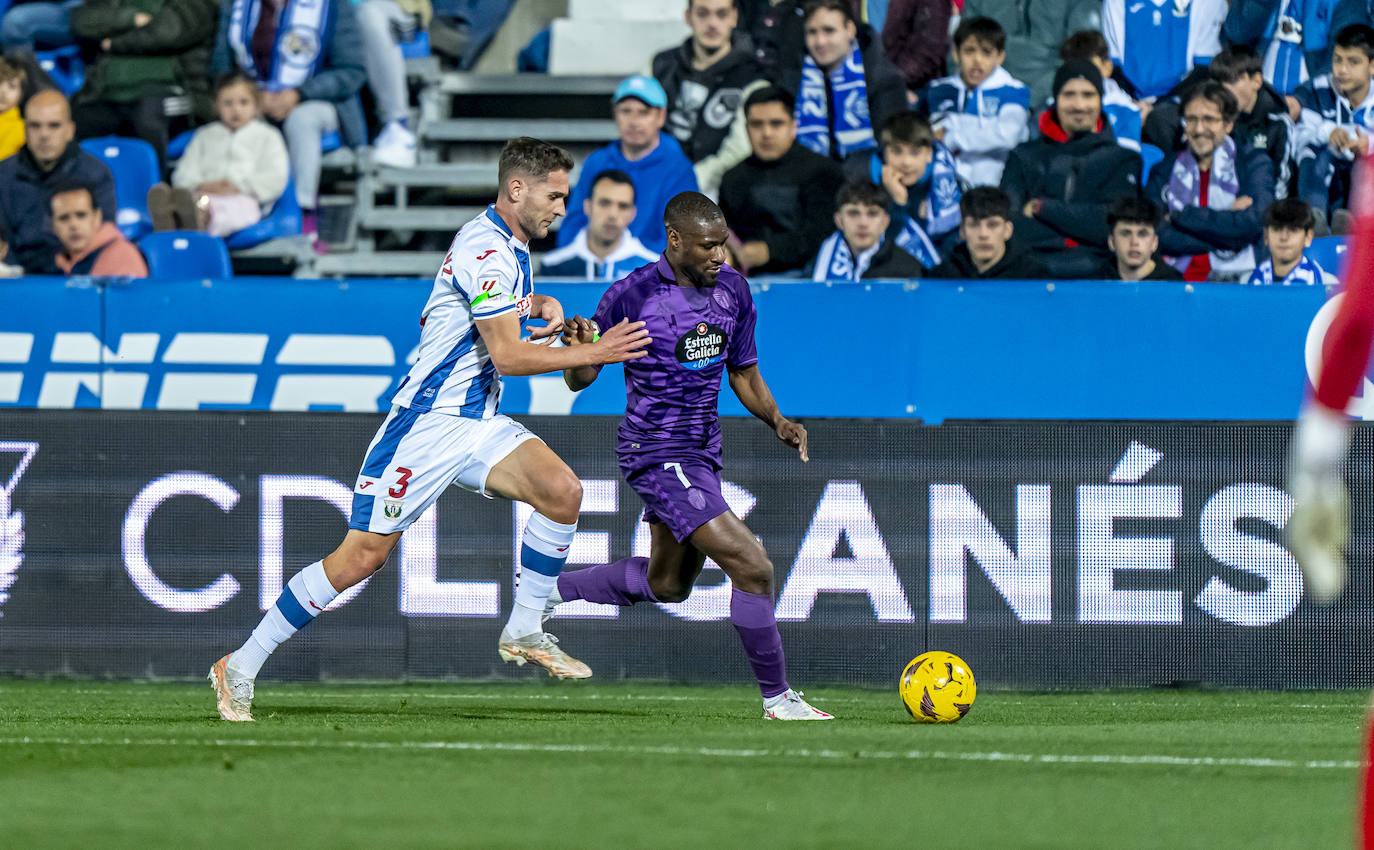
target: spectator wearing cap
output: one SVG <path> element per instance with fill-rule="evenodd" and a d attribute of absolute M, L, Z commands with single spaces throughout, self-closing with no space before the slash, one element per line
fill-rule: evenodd
<path fill-rule="evenodd" d="M 1142 162 L 1139 153 L 1119 146 L 1102 110 L 1103 80 L 1098 68 L 1090 61 L 1077 59 L 1065 62 L 1054 75 L 1054 105 L 1042 113 L 1039 120 L 1040 137 L 1016 146 L 1009 156 L 1000 184 L 1019 216 L 1014 223 L 1018 239 L 1033 250 L 1053 252 L 1042 257 L 1053 273 L 1068 277 L 1092 276 L 1102 258 L 1077 251 L 1065 253 L 1065 249 L 1084 246 L 1105 250 L 1107 245 L 1107 214 L 1115 200 L 1138 193 Z"/>
<path fill-rule="evenodd" d="M 596 176 L 608 170 L 618 170 L 628 174 L 635 184 L 636 214 L 629 231 L 652 251 L 661 252 L 666 245 L 662 219 L 667 200 L 682 191 L 697 191 L 698 185 L 692 165 L 677 140 L 663 131 L 666 117 L 667 97 L 659 81 L 647 76 L 633 76 L 622 81 L 613 93 L 612 112 L 617 128 L 617 140 L 590 155 L 582 165 L 580 177 L 567 203 L 567 216 L 559 230 L 558 246 L 568 246 L 588 224 L 584 204 L 590 197 Z"/>

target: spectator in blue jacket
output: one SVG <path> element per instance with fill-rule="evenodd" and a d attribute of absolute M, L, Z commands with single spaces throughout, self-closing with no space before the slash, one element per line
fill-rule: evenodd
<path fill-rule="evenodd" d="M 82 0 L 41 0 L 20 0 L 3 13 L 0 23 L 0 46 L 7 48 L 19 48 L 31 51 L 35 49 L 51 49 L 73 44 L 75 39 L 70 26 L 69 15 L 71 11 L 82 4 Z"/>
<path fill-rule="evenodd" d="M 1168 156 L 1152 170 L 1146 193 L 1148 198 L 1163 205 L 1166 219 L 1159 232 L 1160 249 L 1189 281 L 1243 279 L 1256 266 L 1254 246 L 1261 237 L 1263 214 L 1274 199 L 1274 171 L 1263 150 L 1240 146 L 1230 137 L 1238 111 L 1236 99 L 1222 84 L 1212 81 L 1197 87 L 1183 104 L 1185 148 Z"/>
<path fill-rule="evenodd" d="M 617 125 L 618 139 L 588 157 L 582 166 L 581 175 L 567 203 L 567 215 L 559 231 L 558 247 L 568 246 L 588 222 L 583 203 L 591 196 L 592 184 L 596 176 L 607 170 L 622 170 L 634 181 L 637 211 L 629 231 L 651 251 L 660 252 L 667 246 L 662 220 L 667 201 L 680 192 L 697 190 L 698 186 L 693 167 L 677 140 L 662 130 L 666 117 L 667 96 L 661 85 L 651 76 L 632 76 L 621 82 L 613 95 L 613 116 Z"/>
<path fill-rule="evenodd" d="M 313 238 L 317 230 L 316 213 L 322 156 L 321 141 L 328 133 L 339 132 L 345 144 L 354 148 L 367 145 L 367 131 L 358 94 L 366 78 L 363 43 L 351 3 L 346 0 L 275 0 L 276 16 L 262 15 L 264 0 L 223 0 L 217 37 L 211 61 L 211 75 L 217 77 L 232 69 L 240 69 L 257 81 L 263 90 L 262 113 L 283 128 L 296 186 L 296 194 L 303 211 L 303 231 Z"/>
<path fill-rule="evenodd" d="M 1232 0 L 1222 30 L 1227 42 L 1253 47 L 1262 58 L 1264 79 L 1282 95 L 1289 95 L 1301 85 L 1328 70 L 1330 65 L 1330 36 L 1338 30 L 1332 26 L 1338 0 Z"/>
<path fill-rule="evenodd" d="M 1356 156 L 1369 153 L 1374 132 L 1374 43 L 1374 27 L 1355 23 L 1338 31 L 1334 39 L 1330 72 L 1301 87 L 1295 94 L 1300 106 L 1294 146 L 1298 163 L 1298 195 L 1313 208 L 1318 235 L 1324 235 L 1329 228 L 1343 234 L 1349 219 L 1343 211 L 1348 207 L 1353 162 Z"/>
<path fill-rule="evenodd" d="M 88 186 L 105 220 L 115 221 L 116 207 L 113 177 L 105 164 L 79 147 L 74 140 L 75 127 L 67 100 L 59 91 L 46 91 L 33 95 L 24 109 L 26 144 L 18 153 L 0 162 L 0 242 L 9 244 L 8 254 L 0 257 L 5 264 L 22 266 L 27 274 L 59 274 L 55 259 L 62 247 L 50 224 L 50 198 L 56 188 L 77 184 Z"/>
<path fill-rule="evenodd" d="M 1221 50 L 1220 31 L 1227 12 L 1226 0 L 1193 0 L 1189 3 L 1176 3 L 1172 0 L 1104 0 L 1102 30 L 1108 43 L 1112 58 L 1135 87 L 1140 98 L 1152 101 L 1167 94 L 1196 66 L 1206 64 Z"/>

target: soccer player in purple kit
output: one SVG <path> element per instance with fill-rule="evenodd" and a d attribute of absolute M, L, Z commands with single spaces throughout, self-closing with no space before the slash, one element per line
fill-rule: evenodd
<path fill-rule="evenodd" d="M 564 343 L 571 346 L 596 342 L 598 331 L 625 320 L 645 322 L 651 341 L 645 357 L 626 363 L 627 410 L 619 428 L 617 454 L 623 475 L 644 501 L 651 530 L 651 555 L 561 574 L 547 608 L 576 599 L 626 606 L 642 601 L 677 602 L 687 599 L 707 556 L 719 564 L 733 584 L 729 613 L 763 693 L 765 719 L 827 720 L 833 717 L 811 706 L 787 684 L 783 649 L 773 610 L 773 566 L 760 542 L 727 505 L 722 495 L 721 436 L 717 408 L 722 371 L 728 370 L 730 386 L 745 407 L 808 461 L 806 429 L 782 415 L 759 371 L 754 339 L 756 311 L 746 278 L 725 263 L 728 228 L 719 207 L 702 193 L 683 192 L 670 199 L 663 214 L 668 247 L 660 258 L 616 282 L 602 298 L 592 320 L 577 316 L 565 322 Z M 597 365 L 564 370 L 565 381 L 574 392 L 589 386 L 600 373 Z"/>

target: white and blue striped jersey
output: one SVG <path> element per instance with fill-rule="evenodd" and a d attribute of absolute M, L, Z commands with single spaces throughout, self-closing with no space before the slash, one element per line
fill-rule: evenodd
<path fill-rule="evenodd" d="M 421 317 L 422 331 L 417 361 L 391 398 L 392 404 L 420 412 L 433 410 L 475 419 L 491 418 L 497 412 L 501 390 L 500 379 L 475 322 L 509 313 L 517 314 L 523 325 L 530 313 L 533 291 L 528 245 L 516 238 L 491 205 L 486 211 L 460 228 L 439 271 Z"/>
<path fill-rule="evenodd" d="M 933 127 L 945 130 L 943 143 L 953 155 L 959 179 L 972 186 L 998 186 L 1009 151 L 1029 137 L 1030 90 L 999 65 L 976 89 L 969 90 L 959 75 L 955 74 L 932 81 L 927 90 L 927 107 Z"/>
<path fill-rule="evenodd" d="M 1266 259 L 1254 270 L 1246 282 L 1251 285 L 1280 285 L 1285 286 L 1324 285 L 1326 275 L 1321 266 L 1314 260 L 1304 255 L 1294 267 L 1281 279 L 1276 279 L 1272 259 Z"/>
<path fill-rule="evenodd" d="M 1227 0 L 1104 0 L 1102 11 L 1102 32 L 1108 44 L 1111 59 L 1134 85 L 1141 98 L 1154 98 L 1166 94 L 1196 66 L 1208 64 L 1221 49 L 1220 32 L 1227 13 Z"/>

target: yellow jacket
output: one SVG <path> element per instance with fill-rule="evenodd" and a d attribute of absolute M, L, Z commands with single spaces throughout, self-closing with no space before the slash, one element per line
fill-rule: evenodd
<path fill-rule="evenodd" d="M 0 114 L 0 160 L 6 159 L 19 151 L 25 142 L 24 124 L 19 109 L 15 107 Z"/>

